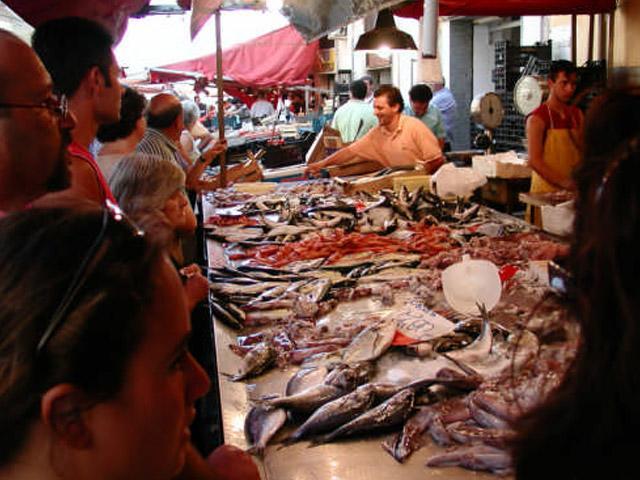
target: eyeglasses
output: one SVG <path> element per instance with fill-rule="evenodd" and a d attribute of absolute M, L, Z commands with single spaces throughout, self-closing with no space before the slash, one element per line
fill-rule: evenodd
<path fill-rule="evenodd" d="M 46 99 L 43 102 L 34 104 L 10 103 L 0 103 L 0 108 L 13 108 L 36 109 L 40 108 L 49 110 L 60 117 L 63 120 L 67 120 L 69 116 L 69 112 L 68 99 L 64 94 L 59 97 L 53 96 Z"/>
<path fill-rule="evenodd" d="M 105 239 L 110 220 L 123 224 L 131 231 L 132 236 L 137 237 L 144 237 L 144 232 L 131 221 L 116 204 L 107 199 L 103 211 L 101 227 L 98 234 L 88 250 L 73 277 L 71 282 L 60 303 L 56 309 L 47 328 L 44 332 L 37 345 L 36 350 L 36 355 L 41 352 L 62 324 L 70 307 L 75 300 L 80 290 L 93 271 L 90 267 L 94 267 L 97 263 L 99 250 Z"/>

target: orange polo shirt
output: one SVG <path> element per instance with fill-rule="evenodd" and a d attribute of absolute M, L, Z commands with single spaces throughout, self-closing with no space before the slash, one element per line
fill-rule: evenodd
<path fill-rule="evenodd" d="M 347 147 L 352 153 L 365 160 L 376 161 L 387 167 L 403 167 L 408 166 L 413 167 L 419 164 L 425 165 L 442 157 L 442 153 L 437 139 L 431 131 L 417 118 L 401 115 L 398 126 L 394 132 L 389 132 L 383 127 L 379 125 L 370 130 L 365 136 Z"/>

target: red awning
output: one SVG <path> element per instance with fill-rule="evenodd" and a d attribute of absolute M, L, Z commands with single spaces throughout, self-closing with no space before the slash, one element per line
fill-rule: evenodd
<path fill-rule="evenodd" d="M 541 15 L 586 14 L 609 12 L 615 9 L 616 0 L 439 0 L 439 15 L 444 16 L 508 16 Z M 423 17 L 423 1 L 419 0 L 394 11 L 394 14 L 402 17 L 417 18 Z"/>
<path fill-rule="evenodd" d="M 223 75 L 244 86 L 261 87 L 300 85 L 305 84 L 308 76 L 316 64 L 318 57 L 318 41 L 307 44 L 296 30 L 292 26 L 288 26 L 246 42 L 222 51 L 222 61 Z M 212 80 L 216 75 L 216 64 L 215 53 L 198 58 L 162 66 L 162 68 L 171 70 L 197 72 L 202 74 Z"/>
<path fill-rule="evenodd" d="M 129 16 L 140 11 L 150 0 L 23 0 L 4 0 L 2 1 L 28 23 L 35 27 L 48 20 L 70 16 L 76 16 L 88 18 L 102 22 L 119 40 L 124 33 Z"/>

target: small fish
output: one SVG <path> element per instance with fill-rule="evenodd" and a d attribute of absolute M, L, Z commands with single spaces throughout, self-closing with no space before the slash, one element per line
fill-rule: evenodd
<path fill-rule="evenodd" d="M 460 422 L 448 426 L 448 431 L 451 437 L 457 442 L 463 444 L 475 444 L 480 443 L 498 448 L 506 448 L 509 442 L 513 437 L 513 432 L 509 430 L 487 428 L 483 428 Z"/>
<path fill-rule="evenodd" d="M 332 385 L 328 385 L 323 383 L 294 394 L 282 397 L 269 399 L 264 400 L 264 405 L 270 408 L 283 408 L 304 413 L 312 412 L 324 404 L 342 396 L 348 392 L 342 389 Z"/>
<path fill-rule="evenodd" d="M 458 466 L 473 470 L 489 471 L 494 473 L 505 474 L 511 470 L 512 466 L 512 459 L 508 452 L 492 447 L 482 445 L 470 446 L 472 447 L 461 448 L 441 454 L 433 456 L 428 460 L 426 465 L 430 467 L 443 467 Z"/>
<path fill-rule="evenodd" d="M 215 292 L 218 292 L 224 295 L 257 295 L 276 286 L 282 285 L 282 283 L 272 282 L 258 282 L 246 285 L 242 285 L 226 283 L 221 284 L 219 283 L 210 283 L 210 289 Z"/>
<path fill-rule="evenodd" d="M 328 373 L 328 369 L 324 366 L 316 366 L 312 367 L 302 368 L 291 377 L 287 383 L 285 392 L 286 396 L 290 396 L 313 386 L 321 385 L 324 381 L 324 379 Z"/>
<path fill-rule="evenodd" d="M 390 347 L 396 332 L 396 320 L 391 317 L 387 317 L 366 328 L 356 336 L 348 347 L 344 351 L 342 358 L 345 363 L 352 364 L 358 362 L 373 360 L 379 357 Z"/>
<path fill-rule="evenodd" d="M 320 438 L 317 443 L 323 443 L 331 441 L 337 438 L 354 435 L 394 426 L 403 422 L 411 412 L 414 402 L 414 392 L 410 389 L 404 389 L 386 401 L 349 422 L 325 436 Z"/>
<path fill-rule="evenodd" d="M 470 364 L 486 359 L 491 353 L 493 342 L 493 335 L 490 323 L 485 311 L 483 315 L 482 329 L 480 334 L 471 344 L 464 348 L 448 352 L 446 356 L 451 359 Z"/>
<path fill-rule="evenodd" d="M 266 409 L 262 406 L 258 405 L 252 408 L 247 415 L 244 428 L 246 437 L 251 446 L 248 450 L 251 453 L 261 457 L 267 444 L 282 427 L 285 423 L 287 419 L 286 411 L 283 409 Z"/>
<path fill-rule="evenodd" d="M 374 389 L 369 385 L 364 385 L 359 387 L 354 391 L 337 399 L 327 403 L 316 410 L 291 436 L 286 439 L 285 443 L 292 443 L 313 435 L 328 432 L 352 420 L 367 411 L 373 404 L 375 397 Z"/>
<path fill-rule="evenodd" d="M 246 319 L 245 323 L 247 326 L 266 325 L 290 318 L 294 315 L 292 309 L 283 308 L 279 308 L 274 310 L 262 310 L 252 311 L 246 314 Z"/>
<path fill-rule="evenodd" d="M 383 448 L 395 459 L 402 464 L 414 451 L 419 449 L 423 444 L 423 434 L 428 428 L 435 414 L 432 408 L 426 407 L 420 409 L 411 417 L 406 421 L 401 433 L 397 434 L 382 444 Z"/>
<path fill-rule="evenodd" d="M 259 375 L 272 365 L 276 359 L 277 353 L 275 349 L 268 343 L 258 343 L 254 348 L 245 355 L 241 368 L 238 374 L 231 376 L 230 379 L 235 382 Z"/>
<path fill-rule="evenodd" d="M 237 329 L 242 329 L 244 326 L 244 322 L 242 317 L 237 315 L 235 310 L 231 311 L 224 307 L 222 303 L 218 300 L 212 297 L 210 301 L 210 306 L 212 313 L 214 317 L 232 328 Z"/>
<path fill-rule="evenodd" d="M 333 365 L 324 380 L 324 384 L 332 385 L 347 391 L 352 391 L 358 386 L 367 382 L 372 375 L 374 367 L 373 363 L 367 362 L 363 362 L 353 365 L 341 364 Z"/>

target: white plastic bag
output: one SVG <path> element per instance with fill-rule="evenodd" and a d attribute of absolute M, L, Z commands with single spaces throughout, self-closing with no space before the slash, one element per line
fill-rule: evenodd
<path fill-rule="evenodd" d="M 476 189 L 487 183 L 487 177 L 469 167 L 456 167 L 452 164 L 444 164 L 431 178 L 431 183 L 432 189 L 439 197 L 444 199 L 460 197 L 465 198 L 469 198 Z"/>

